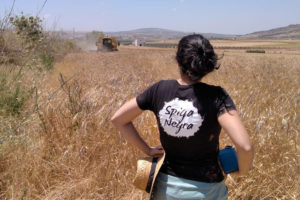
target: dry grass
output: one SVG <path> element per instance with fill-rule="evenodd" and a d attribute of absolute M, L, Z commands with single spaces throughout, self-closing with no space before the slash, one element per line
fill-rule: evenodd
<path fill-rule="evenodd" d="M 39 102 L 44 102 L 46 97 L 64 81 L 59 79 L 59 73 L 64 74 L 64 80 L 80 69 L 85 70 L 70 82 L 64 85 L 62 90 L 34 116 L 26 124 L 23 135 L 14 137 L 0 149 L 0 199 L 132 199 L 147 199 L 148 195 L 134 188 L 131 183 L 135 172 L 136 159 L 143 154 L 125 142 L 109 121 L 111 115 L 127 100 L 135 96 L 151 84 L 161 79 L 178 78 L 177 69 L 174 59 L 175 50 L 171 49 L 131 48 L 121 48 L 120 52 L 106 53 L 79 53 L 69 54 L 66 58 L 56 65 L 52 75 L 48 77 L 40 91 Z M 254 144 L 256 155 L 253 169 L 248 177 L 241 178 L 229 176 L 226 181 L 229 188 L 230 199 L 300 199 L 300 181 L 299 157 L 300 153 L 300 122 L 300 88 L 300 56 L 284 54 L 280 55 L 267 54 L 263 55 L 258 55 L 239 53 L 225 53 L 220 70 L 206 77 L 204 81 L 213 84 L 222 85 L 231 95 L 235 101 Z M 152 145 L 158 144 L 158 132 L 154 117 L 150 112 L 145 112 L 135 122 L 143 137 Z M 229 144 L 228 137 L 222 137 L 222 146 Z"/>

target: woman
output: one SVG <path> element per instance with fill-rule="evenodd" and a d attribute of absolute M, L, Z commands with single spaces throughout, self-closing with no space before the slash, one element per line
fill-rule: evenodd
<path fill-rule="evenodd" d="M 201 35 L 193 34 L 182 38 L 179 43 L 176 58 L 180 71 L 181 78 L 177 80 L 163 80 L 156 83 L 135 98 L 127 102 L 116 112 L 112 118 L 112 122 L 120 131 L 127 140 L 149 156 L 158 156 L 166 153 L 165 161 L 155 182 L 152 194 L 152 199 L 227 199 L 227 187 L 225 186 L 223 173 L 218 163 L 219 141 L 219 135 L 222 127 L 234 143 L 237 152 L 239 169 L 238 174 L 247 174 L 252 164 L 253 156 L 253 152 L 251 143 L 248 134 L 241 121 L 235 106 L 232 100 L 225 90 L 220 87 L 206 84 L 200 81 L 204 76 L 218 68 L 217 63 L 217 57 L 209 41 Z M 156 147 L 150 147 L 140 136 L 132 123 L 133 119 L 143 112 L 143 110 L 149 110 L 153 111 L 157 119 L 160 134 L 160 138 L 163 149 Z"/>

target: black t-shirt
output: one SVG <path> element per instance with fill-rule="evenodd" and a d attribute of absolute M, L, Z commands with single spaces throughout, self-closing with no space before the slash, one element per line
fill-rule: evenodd
<path fill-rule="evenodd" d="M 163 165 L 161 171 L 168 174 L 188 179 L 206 182 L 221 182 L 224 178 L 218 163 L 219 141 L 219 136 L 221 127 L 217 119 L 219 115 L 225 112 L 236 108 L 231 98 L 223 88 L 206 84 L 201 82 L 191 85 L 181 85 L 175 80 L 163 80 L 156 83 L 139 95 L 136 99 L 139 107 L 144 110 L 149 110 L 153 111 L 156 117 L 159 129 L 161 143 L 166 153 L 166 157 Z"/>

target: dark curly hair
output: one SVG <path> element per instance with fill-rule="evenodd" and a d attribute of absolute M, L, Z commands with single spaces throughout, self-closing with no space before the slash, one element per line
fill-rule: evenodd
<path fill-rule="evenodd" d="M 189 35 L 182 38 L 179 42 L 176 58 L 182 73 L 187 75 L 192 81 L 198 81 L 207 74 L 215 69 L 218 69 L 217 62 L 218 58 L 214 51 L 213 47 L 210 43 L 206 38 L 199 34 L 192 34 L 194 35 Z"/>

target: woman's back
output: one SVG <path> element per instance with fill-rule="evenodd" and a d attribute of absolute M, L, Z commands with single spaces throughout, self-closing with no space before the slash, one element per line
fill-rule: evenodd
<path fill-rule="evenodd" d="M 180 85 L 177 80 L 165 80 L 157 83 L 150 87 L 143 93 L 137 97 L 137 102 L 140 108 L 150 110 L 154 112 L 157 118 L 160 135 L 161 143 L 166 153 L 166 158 L 161 171 L 173 175 L 180 177 L 199 181 L 210 182 L 219 182 L 223 180 L 223 176 L 220 168 L 218 164 L 219 138 L 221 127 L 218 122 L 217 117 L 220 113 L 224 112 L 224 109 L 229 110 L 235 109 L 235 105 L 225 91 L 220 87 L 214 86 L 199 82 L 191 85 Z"/>

